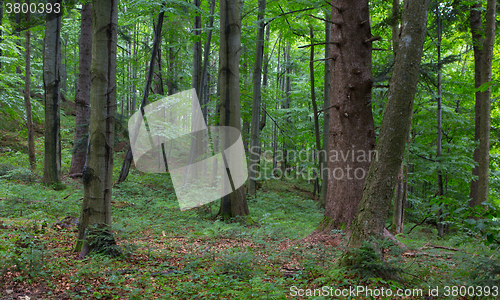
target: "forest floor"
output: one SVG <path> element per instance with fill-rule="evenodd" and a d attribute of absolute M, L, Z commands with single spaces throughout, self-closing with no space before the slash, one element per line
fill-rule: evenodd
<path fill-rule="evenodd" d="M 443 239 L 437 237 L 435 228 L 425 225 L 417 227 L 410 233 L 396 236 L 408 249 L 387 245 L 384 252 L 385 262 L 374 259 L 366 252 L 359 252 L 365 258 L 363 264 L 349 270 L 336 266 L 336 261 L 342 253 L 346 240 L 342 231 L 316 232 L 324 212 L 312 198 L 312 186 L 305 181 L 266 180 L 254 198 L 247 198 L 253 224 L 247 225 L 238 222 L 226 223 L 215 218 L 218 210 L 218 201 L 187 211 L 180 212 L 169 174 L 144 174 L 132 169 L 127 180 L 113 189 L 112 208 L 112 228 L 122 255 L 114 258 L 94 252 L 82 260 L 72 251 L 76 240 L 76 219 L 79 215 L 83 191 L 81 182 L 64 176 L 65 189 L 57 191 L 40 183 L 40 176 L 29 172 L 27 168 L 27 155 L 17 150 L 20 146 L 3 142 L 0 156 L 0 299 L 294 299 L 475 299 L 471 295 L 483 294 L 476 299 L 496 299 L 499 291 L 492 286 L 485 290 L 488 283 L 498 281 L 498 276 L 488 273 L 492 266 L 499 268 L 496 252 L 483 245 L 480 240 L 461 233 L 450 233 Z M 72 136 L 71 123 L 63 121 L 63 174 L 67 174 L 71 154 L 68 150 Z M 117 177 L 124 153 L 117 153 L 114 173 Z M 43 139 L 37 139 L 38 158 L 42 156 Z M 9 134 L 10 140 L 20 143 L 24 139 Z M 37 170 L 43 170 L 43 160 L 38 159 Z M 409 223 L 405 225 L 405 233 L 414 225 Z M 396 292 L 409 295 L 399 297 Z"/>

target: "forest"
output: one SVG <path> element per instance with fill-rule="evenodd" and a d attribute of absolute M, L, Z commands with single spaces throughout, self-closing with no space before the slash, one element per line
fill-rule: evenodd
<path fill-rule="evenodd" d="M 0 0 L 0 299 L 500 299 L 500 72 L 496 0 L 127 0 Z"/>

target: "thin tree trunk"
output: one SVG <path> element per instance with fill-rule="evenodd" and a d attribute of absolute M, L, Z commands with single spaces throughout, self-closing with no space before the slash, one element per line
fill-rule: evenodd
<path fill-rule="evenodd" d="M 313 108 L 314 120 L 314 128 L 316 144 L 316 148 L 318 155 L 314 155 L 313 157 L 318 159 L 318 168 L 321 174 L 322 164 L 322 159 L 318 156 L 321 155 L 321 142 L 319 128 L 319 124 L 318 109 L 316 101 L 315 87 L 314 72 L 314 45 L 310 47 L 310 56 L 309 67 L 310 71 L 311 93 L 311 100 Z M 316 177 L 314 189 L 313 194 L 313 198 L 315 195 L 317 189 L 319 195 L 318 177 Z M 310 36 L 311 44 L 314 44 L 314 34 L 312 24 L 310 30 Z M 317 173 L 316 176 L 319 176 Z"/>
<path fill-rule="evenodd" d="M 81 211 L 78 236 L 75 251 L 80 252 L 80 257 L 85 257 L 91 249 L 86 238 L 87 228 L 91 225 L 97 225 L 102 228 L 111 225 L 111 206 L 113 159 L 114 132 L 116 108 L 116 60 L 118 16 L 118 0 L 102 1 L 93 0 L 92 5 L 93 24 L 92 33 L 92 45 L 95 52 L 92 56 L 91 69 L 92 78 L 91 87 L 91 107 L 89 144 L 86 164 L 83 172 L 84 194 Z"/>
<path fill-rule="evenodd" d="M 341 260 L 341 264 L 346 265 L 354 263 L 352 249 L 360 247 L 364 241 L 368 241 L 372 238 L 382 239 L 389 207 L 393 195 L 398 173 L 400 169 L 411 122 L 413 102 L 417 87 L 421 59 L 425 37 L 429 0 L 405 0 L 403 4 L 402 27 L 401 37 L 391 80 L 388 98 L 384 113 L 376 149 L 379 159 L 372 161 L 364 187 L 362 200 L 359 204 L 358 212 L 351 226 L 351 235 L 348 245 L 348 249 Z"/>
<path fill-rule="evenodd" d="M 46 25 L 44 45 L 44 54 L 43 77 L 45 93 L 45 156 L 43 182 L 47 184 L 56 183 L 60 181 L 61 158 L 60 121 L 60 80 L 59 67 L 61 46 L 60 37 L 62 8 L 60 13 L 56 13 L 46 14 Z M 51 3 L 53 7 L 56 3 L 62 6 L 62 0 L 51 0 L 47 3 Z"/>
<path fill-rule="evenodd" d="M 372 74 L 371 62 L 372 52 L 371 34 L 369 18 L 369 0 L 332 0 L 332 21 L 336 23 L 332 25 L 332 40 L 339 43 L 332 46 L 332 59 L 330 64 L 331 74 L 331 108 L 327 110 L 330 114 L 329 148 L 330 152 L 330 169 L 324 225 L 328 228 L 335 229 L 349 228 L 355 216 L 363 191 L 363 185 L 372 159 L 377 159 L 373 154 L 375 143 L 375 135 L 371 104 Z M 343 8 L 340 12 L 336 7 Z M 342 155 L 348 159 L 341 159 Z"/>
<path fill-rule="evenodd" d="M 215 6 L 215 0 L 210 1 L 210 11 L 209 28 L 206 44 L 205 42 L 204 52 L 203 65 L 201 73 L 200 85 L 199 90 L 201 95 L 199 95 L 203 110 L 203 116 L 206 123 L 207 121 L 207 112 L 208 94 L 208 90 L 206 94 L 204 87 L 208 81 L 207 77 L 208 77 L 207 71 L 209 62 L 211 40 L 213 29 L 214 16 Z M 207 97 L 207 101 L 202 100 Z"/>
<path fill-rule="evenodd" d="M 257 32 L 256 53 L 253 74 L 253 94 L 252 115 L 251 132 L 249 157 L 248 174 L 249 175 L 248 182 L 248 191 L 250 195 L 256 195 L 256 181 L 260 178 L 259 174 L 260 162 L 260 131 L 261 97 L 261 87 L 262 71 L 264 47 L 264 21 L 266 5 L 266 0 L 258 0 Z"/>
<path fill-rule="evenodd" d="M 219 61 L 220 109 L 220 124 L 223 126 L 230 126 L 240 130 L 241 128 L 239 71 L 239 67 L 241 44 L 241 6 L 242 4 L 240 0 L 220 0 L 220 38 Z M 225 196 L 221 200 L 220 214 L 226 221 L 237 216 L 244 216 L 249 214 L 249 212 L 243 185 L 233 192 Z M 221 145 L 222 149 L 226 149 L 230 146 L 224 138 Z"/>
<path fill-rule="evenodd" d="M 481 93 L 480 124 L 479 166 L 478 169 L 478 199 L 479 203 L 483 203 L 489 200 L 489 148 L 491 117 L 490 113 L 491 107 L 491 87 L 488 87 L 485 91 Z M 496 0 L 487 0 L 487 9 L 485 33 L 485 38 L 483 47 L 481 71 L 481 85 L 491 81 L 492 71 L 492 67 L 493 51 L 495 39 L 496 7 Z"/>
<path fill-rule="evenodd" d="M 144 116 L 144 108 L 147 104 L 147 100 L 148 98 L 153 76 L 154 68 L 154 63 L 159 45 L 164 16 L 164 11 L 161 11 L 158 18 L 157 30 L 154 37 L 153 46 L 150 63 L 143 96 L 140 107 L 140 111 Z M 118 184 L 126 180 L 128 175 L 131 163 L 133 159 L 133 155 L 132 150 L 129 144 L 129 148 L 126 154 L 118 179 L 116 183 Z M 134 125 L 139 128 L 142 122 L 138 122 Z M 130 138 L 130 143 L 134 140 L 131 136 Z M 137 128 L 134 132 L 140 132 Z M 143 120 L 140 117 L 139 120 Z"/>
<path fill-rule="evenodd" d="M 82 6 L 81 15 L 79 50 L 79 72 L 77 90 L 75 97 L 76 112 L 74 142 L 74 147 L 69 174 L 73 174 L 82 173 L 86 158 L 88 139 L 90 111 L 90 99 L 91 79 L 90 74 L 92 53 L 92 10 L 91 3 L 87 3 Z"/>
<path fill-rule="evenodd" d="M 436 160 L 439 162 L 441 156 L 442 148 L 442 103 L 441 80 L 441 43 L 442 27 L 442 23 L 439 10 L 439 2 L 438 7 L 436 11 L 437 33 L 437 49 L 438 59 L 437 63 L 438 67 L 437 74 L 437 135 L 437 141 Z M 438 195 L 439 200 L 443 195 L 443 178 L 440 165 L 437 169 Z M 441 208 L 438 212 L 438 220 L 437 224 L 438 234 L 440 237 L 444 237 L 444 226 L 442 214 L 444 210 Z"/>
<path fill-rule="evenodd" d="M 25 64 L 26 62 L 25 71 L 24 101 L 26 112 L 26 123 L 28 131 L 28 154 L 29 158 L 30 168 L 33 172 L 36 168 L 36 161 L 34 141 L 34 130 L 32 114 L 32 109 L 30 96 L 31 74 L 31 41 L 30 20 L 30 11 L 28 10 L 26 17 L 26 21 L 28 29 L 26 30 L 25 51 Z M 29 0 L 27 2 L 29 6 Z"/>
<path fill-rule="evenodd" d="M 475 89 L 479 88 L 481 84 L 482 47 L 483 48 L 484 35 L 480 7 L 481 9 L 481 4 L 477 3 L 470 7 L 470 25 L 473 43 L 474 61 L 474 71 Z M 474 140 L 477 145 L 480 141 L 480 130 L 481 92 L 477 91 L 475 94 L 475 127 Z M 474 178 L 471 182 L 469 206 L 473 207 L 479 205 L 478 194 L 478 180 Z M 477 165 L 472 170 L 472 176 L 478 176 L 479 152 L 478 144 L 474 149 L 473 158 Z"/>
<path fill-rule="evenodd" d="M 324 81 L 324 99 L 323 114 L 324 118 L 323 123 L 323 144 L 322 159 L 323 165 L 320 169 L 322 182 L 321 187 L 320 205 L 323 209 L 325 207 L 327 199 L 328 183 L 328 173 L 329 165 L 328 161 L 329 141 L 329 119 L 330 95 L 331 82 L 330 75 L 330 59 L 326 59 L 324 63 L 325 63 Z M 331 26 L 329 22 L 331 18 L 330 15 L 332 14 L 327 10 L 325 10 L 325 40 L 327 44 L 325 44 L 325 58 L 331 57 L 329 50 L 330 45 L 328 44 L 331 40 Z"/>

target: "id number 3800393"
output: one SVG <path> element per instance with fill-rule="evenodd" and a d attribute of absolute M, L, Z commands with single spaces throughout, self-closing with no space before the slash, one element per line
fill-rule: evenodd
<path fill-rule="evenodd" d="M 17 13 L 15 14 L 21 13 L 25 14 L 29 12 L 30 14 L 38 13 L 48 13 L 46 14 L 54 13 L 59 14 L 61 11 L 61 3 L 53 3 L 55 4 L 47 3 L 14 3 L 7 2 L 5 5 L 5 12 L 8 13 Z"/>

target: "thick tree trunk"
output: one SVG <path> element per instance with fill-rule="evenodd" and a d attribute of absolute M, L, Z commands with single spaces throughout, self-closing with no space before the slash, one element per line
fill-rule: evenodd
<path fill-rule="evenodd" d="M 480 204 L 489 200 L 489 148 L 491 117 L 490 113 L 491 107 L 491 87 L 488 87 L 485 91 L 481 93 L 480 122 L 480 135 L 479 156 L 478 179 L 478 201 Z M 491 81 L 492 71 L 493 49 L 495 40 L 496 10 L 496 0 L 487 0 L 487 9 L 485 33 L 485 38 L 483 47 L 481 71 L 481 85 Z"/>
<path fill-rule="evenodd" d="M 220 39 L 219 62 L 220 107 L 220 124 L 223 126 L 231 126 L 241 131 L 239 70 L 239 66 L 241 47 L 241 10 L 242 2 L 239 0 L 220 0 Z M 220 215 L 227 220 L 234 217 L 248 215 L 249 211 L 244 191 L 244 186 L 241 187 L 221 199 Z M 223 139 L 221 147 L 226 150 L 229 146 Z"/>
<path fill-rule="evenodd" d="M 376 161 L 377 157 L 372 155 L 375 145 L 375 135 L 371 104 L 372 73 L 371 68 L 372 47 L 371 42 L 367 40 L 372 37 L 370 29 L 368 0 L 351 1 L 347 0 L 332 0 L 332 21 L 338 23 L 332 26 L 332 41 L 339 44 L 332 45 L 331 76 L 331 108 L 327 110 L 330 114 L 329 149 L 329 179 L 324 224 L 331 228 L 339 229 L 349 227 L 356 214 L 359 203 L 361 199 L 365 178 L 372 159 Z M 342 8 L 341 12 L 336 7 Z"/>
<path fill-rule="evenodd" d="M 76 112 L 74 142 L 74 147 L 69 174 L 82 173 L 86 158 L 88 142 L 89 123 L 90 111 L 90 96 L 91 80 L 90 73 L 92 54 L 92 8 L 90 3 L 82 5 L 81 16 L 79 51 L 79 72 L 77 90 L 75 97 Z"/>
<path fill-rule="evenodd" d="M 24 101 L 26 112 L 26 124 L 28 131 L 28 152 L 30 168 L 33 172 L 36 168 L 36 161 L 34 139 L 34 129 L 33 122 L 31 101 L 30 96 L 31 74 L 31 41 L 31 32 L 28 28 L 26 31 L 25 49 L 25 64 L 26 62 L 25 71 Z M 30 12 L 28 11 L 26 15 L 26 22 L 29 29 L 30 26 Z M 27 3 L 29 4 L 29 0 Z"/>
<path fill-rule="evenodd" d="M 473 44 L 474 60 L 474 72 L 475 88 L 477 89 L 481 84 L 481 76 L 482 54 L 484 35 L 480 7 L 481 9 L 481 4 L 477 3 L 470 7 L 470 25 Z M 474 140 L 477 145 L 480 141 L 480 122 L 481 92 L 477 91 L 475 94 L 475 127 Z M 471 182 L 469 206 L 473 207 L 480 204 L 478 198 L 478 183 L 477 179 L 473 179 Z M 479 163 L 479 150 L 477 146 L 474 149 L 473 158 L 477 165 Z M 475 166 L 472 170 L 472 176 L 478 176 L 478 166 Z"/>
<path fill-rule="evenodd" d="M 359 248 L 364 241 L 368 241 L 371 237 L 381 239 L 385 228 L 385 223 L 402 161 L 411 121 L 413 102 L 416 90 L 424 41 L 425 37 L 429 0 L 405 0 L 403 5 L 402 32 L 393 73 L 389 90 L 389 94 L 379 135 L 376 150 L 379 156 L 379 160 L 373 160 L 363 190 L 363 196 L 359 206 L 357 215 L 352 224 L 348 249 Z M 348 264 L 354 262 L 348 258 L 353 254 L 348 250 L 344 255 L 343 264 Z"/>
<path fill-rule="evenodd" d="M 320 205 L 324 208 L 326 204 L 327 198 L 328 184 L 328 172 L 329 164 L 328 160 L 329 142 L 329 120 L 330 94 L 331 82 L 330 77 L 330 65 L 331 59 L 327 59 L 332 56 L 331 55 L 329 50 L 331 45 L 327 44 L 331 41 L 331 24 L 327 21 L 330 21 L 331 17 L 331 13 L 329 11 L 325 11 L 325 42 L 327 43 L 325 46 L 325 58 L 327 58 L 325 62 L 324 84 L 324 94 L 323 117 L 324 115 L 323 124 L 323 146 L 322 159 L 323 165 L 320 169 L 321 173 L 321 182 L 322 180 L 321 188 Z"/>
<path fill-rule="evenodd" d="M 117 42 L 118 0 L 103 1 L 93 0 L 92 5 L 92 43 L 94 52 L 92 56 L 91 69 L 92 78 L 91 87 L 91 106 L 89 144 L 86 164 L 83 171 L 84 193 L 80 218 L 78 238 L 75 251 L 81 251 L 80 256 L 85 257 L 89 250 L 88 243 L 85 239 L 86 230 L 90 225 L 107 226 L 111 225 L 111 205 L 114 133 L 116 106 L 116 56 Z"/>
<path fill-rule="evenodd" d="M 59 182 L 60 178 L 61 160 L 60 120 L 60 81 L 59 68 L 61 45 L 60 38 L 62 9 L 59 13 L 46 13 L 46 25 L 44 45 L 44 53 L 43 76 L 45 95 L 45 156 L 43 182 L 49 184 Z M 51 3 L 53 7 L 57 3 L 62 7 L 62 0 L 51 0 L 47 3 Z"/>
<path fill-rule="evenodd" d="M 266 5 L 266 0 L 259 0 L 258 3 L 257 32 L 256 53 L 253 74 L 253 93 L 252 116 L 250 146 L 248 170 L 248 191 L 250 195 L 256 195 L 256 182 L 260 176 L 259 177 L 260 157 L 260 125 L 261 103 L 261 85 L 263 60 L 264 44 L 264 21 Z"/>

